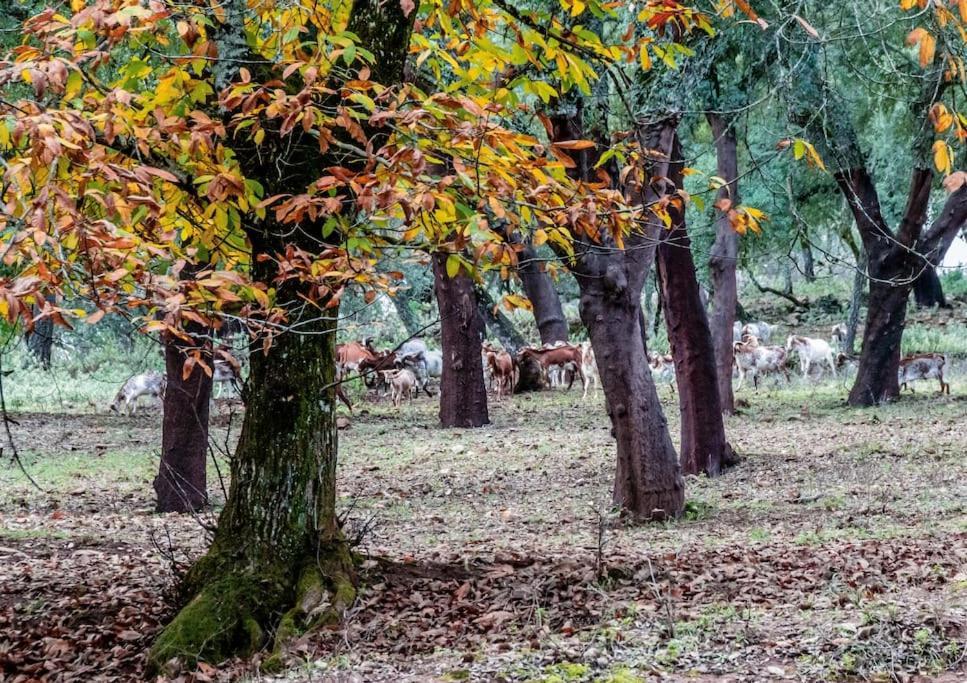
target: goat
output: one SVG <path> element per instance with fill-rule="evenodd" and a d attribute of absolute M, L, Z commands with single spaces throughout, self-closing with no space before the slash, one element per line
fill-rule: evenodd
<path fill-rule="evenodd" d="M 583 354 L 581 347 L 567 344 L 562 344 L 555 346 L 538 348 L 524 347 L 518 353 L 519 360 L 530 358 L 536 359 L 542 367 L 544 374 L 548 376 L 548 370 L 554 366 L 562 366 L 565 371 L 570 370 L 574 373 L 567 387 L 568 391 L 573 384 L 574 376 L 580 377 L 582 384 L 582 388 L 586 386 L 587 380 L 584 369 Z"/>
<path fill-rule="evenodd" d="M 776 326 L 762 321 L 746 323 L 741 329 L 740 340 L 748 335 L 756 336 L 760 343 L 768 344 L 771 338 L 772 333 L 776 328 Z"/>
<path fill-rule="evenodd" d="M 787 353 L 795 350 L 798 355 L 803 377 L 807 377 L 812 364 L 824 364 L 828 366 L 833 376 L 837 376 L 833 353 L 829 344 L 825 340 L 792 335 L 787 338 L 786 347 Z"/>
<path fill-rule="evenodd" d="M 379 373 L 390 386 L 393 405 L 399 407 L 405 393 L 412 401 L 413 391 L 417 386 L 417 379 L 413 372 L 407 368 L 402 368 L 393 370 L 383 370 Z"/>
<path fill-rule="evenodd" d="M 593 396 L 596 397 L 597 393 L 597 388 L 600 383 L 600 376 L 597 367 L 593 349 L 590 341 L 586 341 L 581 343 L 583 371 L 586 379 L 582 400 L 587 398 L 589 385 L 593 385 Z"/>
<path fill-rule="evenodd" d="M 900 360 L 898 372 L 898 379 L 901 391 L 915 380 L 932 379 L 938 379 L 940 383 L 940 393 L 949 395 L 950 391 L 949 383 L 945 382 L 943 373 L 947 358 L 942 354 L 936 353 L 926 353 L 907 356 Z M 911 385 L 909 390 L 914 391 Z"/>
<path fill-rule="evenodd" d="M 416 378 L 418 390 L 423 390 L 429 398 L 433 396 L 428 387 L 429 377 L 427 356 L 428 350 L 424 342 L 419 339 L 410 339 L 402 344 L 396 352 L 397 359 L 396 363 L 397 367 L 405 367 L 411 370 Z"/>
<path fill-rule="evenodd" d="M 154 371 L 134 375 L 124 382 L 110 406 L 110 411 L 120 414 L 120 404 L 124 402 L 125 412 L 129 415 L 135 415 L 139 399 L 143 396 L 152 396 L 163 401 L 166 387 L 166 379 L 164 374 Z"/>
<path fill-rule="evenodd" d="M 425 355 L 428 376 L 434 378 L 438 379 L 442 377 L 442 352 L 438 350 L 428 350 Z"/>
<path fill-rule="evenodd" d="M 363 375 L 366 386 L 376 389 L 377 395 L 379 394 L 380 390 L 386 386 L 386 377 L 383 371 L 398 369 L 401 364 L 398 355 L 393 351 L 380 351 L 376 352 L 372 352 L 370 357 L 362 359 L 358 365 L 358 372 Z"/>
<path fill-rule="evenodd" d="M 751 373 L 755 389 L 758 390 L 758 379 L 760 375 L 771 374 L 782 372 L 788 382 L 790 378 L 786 366 L 787 354 L 784 348 L 777 346 L 762 346 L 754 335 L 745 335 L 742 341 L 733 344 L 733 364 L 737 369 L 739 377 L 737 388 L 741 388 L 744 382 L 746 373 Z"/>
<path fill-rule="evenodd" d="M 358 372 L 360 363 L 367 359 L 371 361 L 375 359 L 375 354 L 370 345 L 356 341 L 336 346 L 336 352 L 337 364 L 343 372 Z M 367 338 L 366 342 L 370 342 Z"/>
<path fill-rule="evenodd" d="M 499 351 L 486 342 L 482 347 L 482 353 L 489 371 L 491 379 L 495 386 L 495 395 L 498 400 L 505 394 L 512 394 L 515 381 L 515 365 L 513 357 L 505 351 Z"/>

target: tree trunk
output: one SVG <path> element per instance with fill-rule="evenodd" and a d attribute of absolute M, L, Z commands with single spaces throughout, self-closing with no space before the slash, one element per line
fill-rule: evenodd
<path fill-rule="evenodd" d="M 481 356 L 481 341 L 483 334 L 483 323 L 478 310 L 474 285 L 470 277 L 461 272 L 451 279 L 446 272 L 448 254 L 440 252 L 433 255 L 433 265 L 435 280 L 435 289 L 441 322 L 441 337 L 443 364 L 440 398 L 440 419 L 442 427 L 477 427 L 489 423 L 487 400 Z"/>
<path fill-rule="evenodd" d="M 44 370 L 50 370 L 51 366 L 52 347 L 54 336 L 54 324 L 52 318 L 46 317 L 36 321 L 26 340 L 28 349 Z M 35 306 L 35 314 L 40 312 Z"/>
<path fill-rule="evenodd" d="M 199 510 L 207 504 L 206 470 L 209 428 L 209 409 L 213 378 L 196 364 L 187 378 L 183 380 L 183 367 L 189 351 L 202 350 L 202 359 L 212 368 L 211 350 L 173 338 L 166 340 L 164 347 L 167 380 L 164 398 L 164 413 L 162 431 L 162 448 L 159 472 L 153 483 L 157 496 L 157 511 L 162 512 L 190 512 Z M 186 329 L 190 334 L 202 332 L 196 324 Z"/>
<path fill-rule="evenodd" d="M 519 264 L 518 273 L 524 290 L 533 307 L 535 320 L 542 343 L 549 344 L 560 341 L 568 341 L 569 331 L 560 298 L 549 275 L 541 267 L 541 263 L 531 247 L 526 247 L 518 254 Z"/>
<path fill-rule="evenodd" d="M 400 320 L 409 338 L 416 336 L 420 333 L 421 327 L 415 315 L 408 305 L 411 299 L 408 290 L 400 289 L 395 295 L 390 297 L 396 311 Z"/>
<path fill-rule="evenodd" d="M 353 573 L 349 551 L 339 531 L 335 513 L 336 432 L 334 418 L 334 344 L 338 309 L 327 309 L 330 315 L 320 316 L 317 308 L 302 306 L 294 292 L 281 287 L 277 300 L 295 313 L 289 322 L 300 330 L 279 335 L 265 354 L 259 343 L 251 349 L 249 391 L 240 438 L 231 464 L 231 488 L 209 552 L 190 569 L 183 587 L 192 598 L 156 640 L 148 659 L 153 672 L 174 657 L 190 664 L 198 660 L 220 661 L 234 654 L 248 655 L 261 648 L 272 632 L 277 649 L 291 637 L 305 629 L 338 619 L 354 600 Z M 255 265 L 262 271 L 271 266 Z"/>
<path fill-rule="evenodd" d="M 726 213 L 720 211 L 715 222 L 716 238 L 711 250 L 709 263 L 712 286 L 712 306 L 709 321 L 715 352 L 717 382 L 722 411 L 731 415 L 735 410 L 732 383 L 733 359 L 733 325 L 735 320 L 737 303 L 737 289 L 736 270 L 738 255 L 738 235 L 733 228 Z M 730 122 L 718 114 L 709 114 L 708 118 L 716 145 L 718 175 L 729 183 L 718 190 L 718 199 L 730 199 L 733 204 L 739 204 L 737 145 L 736 133 Z"/>
<path fill-rule="evenodd" d="M 806 281 L 811 283 L 816 280 L 814 260 L 813 254 L 807 237 L 804 235 L 800 242 L 800 249 L 802 257 L 803 273 Z"/>
<path fill-rule="evenodd" d="M 678 516 L 684 507 L 684 485 L 679 464 L 651 375 L 644 346 L 637 342 L 643 338 L 641 328 L 640 289 L 630 292 L 623 282 L 613 280 L 618 270 L 609 270 L 600 277 L 578 278 L 581 289 L 580 315 L 589 332 L 604 392 L 613 435 L 617 443 L 617 462 L 613 494 L 614 504 L 637 520 L 661 520 Z"/>
<path fill-rule="evenodd" d="M 256 339 L 250 352 L 250 377 L 244 420 L 231 467 L 231 488 L 210 549 L 187 573 L 182 587 L 191 599 L 160 634 L 147 657 L 149 674 L 157 672 L 174 657 L 190 665 L 198 660 L 219 661 L 236 654 L 247 655 L 262 647 L 268 634 L 274 634 L 276 653 L 263 665 L 270 668 L 280 663 L 281 646 L 300 631 L 337 620 L 355 599 L 354 576 L 350 552 L 340 532 L 335 512 L 337 437 L 335 426 L 335 339 L 339 307 L 327 308 L 311 284 L 292 279 L 280 283 L 274 257 L 292 245 L 312 254 L 329 247 L 321 241 L 322 223 L 303 222 L 298 229 L 253 217 L 245 226 L 252 249 L 252 279 L 276 288 L 275 304 L 287 311 L 290 329 L 275 336 L 266 352 Z M 354 0 L 346 30 L 375 55 L 370 68 L 372 80 L 387 87 L 401 82 L 415 14 L 401 3 Z M 268 194 L 302 192 L 331 165 L 346 163 L 343 156 L 291 151 L 280 157 L 260 154 L 230 133 L 244 176 L 262 181 Z M 225 2 L 226 20 L 213 25 L 209 38 L 220 54 L 211 66 L 213 79 L 219 90 L 235 80 L 243 63 L 265 74 L 264 59 L 246 49 L 246 5 L 239 0 Z M 275 150 L 301 149 L 298 129 L 288 137 L 270 131 Z M 373 148 L 378 148 L 387 133 L 364 129 Z M 282 161 L 287 172 L 278 172 Z M 305 305 L 310 300 L 322 307 Z"/>
<path fill-rule="evenodd" d="M 926 308 L 935 307 L 948 308 L 941 282 L 935 267 L 927 265 L 916 279 L 914 283 L 914 295 L 916 304 L 918 308 Z"/>
<path fill-rule="evenodd" d="M 513 355 L 521 347 L 526 345 L 526 341 L 507 316 L 500 311 L 497 304 L 487 290 L 483 286 L 475 288 L 478 309 L 481 317 L 485 322 L 486 326 L 506 350 Z"/>
<path fill-rule="evenodd" d="M 855 350 L 855 343 L 863 294 L 866 288 L 867 278 L 866 270 L 867 262 L 865 251 L 859 251 L 856 267 L 854 274 L 853 285 L 847 322 L 847 332 L 843 344 L 842 352 L 853 356 Z"/>
<path fill-rule="evenodd" d="M 706 314 L 702 302 L 682 207 L 669 205 L 672 222 L 672 228 L 663 234 L 657 248 L 657 263 L 669 340 L 674 358 L 681 416 L 681 462 L 685 474 L 705 473 L 714 477 L 735 460 L 735 454 L 726 440 L 719 393 L 715 354 Z M 681 151 L 676 139 L 672 152 L 669 178 L 677 187 L 681 187 L 682 176 Z"/>
<path fill-rule="evenodd" d="M 912 284 L 896 285 L 876 279 L 870 281 L 870 291 L 866 324 L 863 337 L 861 356 L 857 376 L 848 398 L 848 403 L 853 406 L 870 406 L 899 397 L 898 371 L 907 304 Z"/>

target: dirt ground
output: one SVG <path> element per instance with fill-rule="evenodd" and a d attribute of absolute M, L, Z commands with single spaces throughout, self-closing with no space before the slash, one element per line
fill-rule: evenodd
<path fill-rule="evenodd" d="M 964 680 L 967 632 L 967 481 L 963 450 L 967 433 L 967 385 L 954 381 L 952 398 L 937 398 L 927 386 L 897 404 L 868 410 L 846 409 L 841 384 L 741 392 L 747 407 L 727 424 L 731 441 L 745 460 L 718 479 L 689 478 L 686 517 L 663 525 L 626 526 L 609 509 L 614 450 L 601 398 L 581 404 L 579 392 L 519 396 L 491 406 L 492 425 L 478 430 L 438 430 L 434 402 L 424 398 L 396 412 L 385 403 L 364 405 L 341 436 L 340 507 L 362 558 L 360 598 L 340 628 L 308 636 L 292 645 L 286 681 L 581 681 Z M 36 491 L 7 459 L 0 469 L 0 681 L 142 680 L 143 651 L 171 611 L 174 571 L 204 551 L 207 533 L 223 497 L 218 470 L 209 468 L 214 511 L 198 517 L 153 514 L 152 484 L 160 438 L 160 415 L 154 410 L 135 416 L 18 414 L 12 431 L 26 468 L 44 491 Z M 257 659 L 183 674 L 182 680 L 262 680 Z M 240 422 L 222 401 L 214 450 L 228 452 Z M 677 436 L 677 410 L 663 388 L 671 430 Z"/>

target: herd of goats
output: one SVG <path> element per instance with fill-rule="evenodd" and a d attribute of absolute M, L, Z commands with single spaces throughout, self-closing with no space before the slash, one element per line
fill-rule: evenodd
<path fill-rule="evenodd" d="M 362 377 L 367 387 L 374 389 L 376 398 L 388 392 L 395 407 L 399 407 L 404 398 L 410 398 L 422 391 L 431 397 L 430 380 L 441 378 L 443 370 L 442 351 L 429 349 L 420 338 L 412 338 L 392 350 L 377 350 L 369 338 L 336 346 L 336 395 L 352 412 L 352 406 L 341 384 L 355 377 Z M 785 346 L 769 345 L 777 326 L 762 321 L 743 324 L 736 321 L 733 331 L 733 365 L 740 389 L 749 376 L 757 390 L 761 377 L 782 374 L 789 381 L 788 362 L 795 356 L 804 379 L 809 379 L 814 368 L 818 378 L 828 371 L 835 378 L 838 369 L 854 364 L 857 360 L 841 351 L 847 326 L 839 324 L 832 327 L 830 340 L 794 335 L 787 336 Z M 590 342 L 575 344 L 559 342 L 538 347 L 523 347 L 513 354 L 484 341 L 481 354 L 485 381 L 498 400 L 514 392 L 522 365 L 528 363 L 535 367 L 545 387 L 570 389 L 576 378 L 582 382 L 584 400 L 591 388 L 596 395 L 600 379 Z M 163 399 L 166 381 L 163 373 L 150 371 L 132 376 L 121 387 L 110 407 L 111 411 L 135 414 L 141 396 Z M 900 362 L 898 377 L 902 389 L 915 380 L 939 379 L 941 393 L 949 393 L 949 384 L 944 380 L 945 356 L 937 353 L 907 355 Z M 216 396 L 226 384 L 239 391 L 241 380 L 240 365 L 233 360 L 215 359 L 211 373 Z M 667 384 L 674 393 L 675 369 L 673 355 L 649 354 L 649 361 L 655 384 Z"/>

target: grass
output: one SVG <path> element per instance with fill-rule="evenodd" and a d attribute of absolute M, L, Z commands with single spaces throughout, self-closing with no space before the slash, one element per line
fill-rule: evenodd
<path fill-rule="evenodd" d="M 930 326 L 920 323 L 908 324 L 905 330 L 902 343 L 902 350 L 904 354 L 917 353 L 939 353 L 958 358 L 967 358 L 967 324 L 963 323 L 952 322 L 941 326 L 934 325 Z"/>
<path fill-rule="evenodd" d="M 396 618 L 397 602 L 380 603 L 375 580 L 366 584 L 359 613 L 338 637 L 350 646 L 327 661 L 326 670 L 361 671 L 367 681 L 401 680 L 401 671 L 474 680 L 597 682 L 646 680 L 657 671 L 684 675 L 699 668 L 712 674 L 743 670 L 753 677 L 781 659 L 782 669 L 805 680 L 830 680 L 949 668 L 958 656 L 949 627 L 959 613 L 951 607 L 963 582 L 941 560 L 963 547 L 965 483 L 961 438 L 967 426 L 962 376 L 953 374 L 951 398 L 938 398 L 926 389 L 890 405 L 858 410 L 844 405 L 848 384 L 842 380 L 777 382 L 738 391 L 743 413 L 728 419 L 729 439 L 745 460 L 721 478 L 689 477 L 686 484 L 688 504 L 684 518 L 659 525 L 627 526 L 609 514 L 615 450 L 601 401 L 581 403 L 578 391 L 516 396 L 491 406 L 492 424 L 481 429 L 436 429 L 436 401 L 421 399 L 397 411 L 385 402 L 361 404 L 340 437 L 339 508 L 348 513 L 347 529 L 365 529 L 360 550 L 413 567 L 452 567 L 481 572 L 471 581 L 480 614 L 495 608 L 533 617 L 514 627 L 547 629 L 534 640 L 506 632 L 496 643 L 511 649 L 496 656 L 486 633 L 432 650 L 407 650 L 409 639 L 434 628 L 448 634 L 455 614 L 427 624 L 433 601 L 391 625 L 378 619 Z M 68 538 L 130 543 L 151 553 L 151 532 L 164 529 L 187 557 L 204 550 L 204 535 L 191 517 L 153 516 L 151 482 L 156 472 L 161 419 L 157 410 L 132 418 L 66 411 L 60 415 L 17 412 L 14 433 L 26 466 L 45 491 L 33 491 L 15 466 L 0 464 L 0 535 L 5 545 L 55 543 Z M 601 613 L 581 612 L 575 599 L 531 598 L 527 580 L 505 586 L 486 596 L 488 571 L 506 560 L 543 562 L 549 572 L 561 564 L 594 567 L 601 510 L 606 511 L 602 551 L 611 574 L 594 579 L 590 595 L 606 597 Z M 872 551 L 883 547 L 914 574 L 908 583 L 889 573 L 892 560 L 878 561 Z M 377 633 L 400 632 L 401 652 L 374 650 Z M 672 396 L 660 391 L 673 440 L 678 441 L 678 412 Z M 63 397 L 38 393 L 37 410 L 59 405 Z M 320 669 L 303 664 L 288 680 L 307 680 Z M 439 598 L 450 612 L 454 587 L 445 587 Z M 209 469 L 210 495 L 220 498 L 216 473 Z M 792 588 L 775 577 L 788 566 L 787 580 L 805 582 Z M 561 632 L 574 609 L 574 633 Z M 618 579 L 626 569 L 636 591 Z M 352 631 L 377 619 L 374 631 Z M 861 625 L 846 633 L 837 626 L 847 622 Z M 846 563 L 829 576 L 823 573 L 835 562 Z M 888 606 L 898 604 L 902 618 L 892 617 Z M 564 583 L 567 592 L 582 582 L 573 578 Z M 325 659 L 328 650 L 304 656 Z"/>
<path fill-rule="evenodd" d="M 148 340 L 140 340 L 133 352 L 124 350 L 115 340 L 107 340 L 79 351 L 55 345 L 52 357 L 52 369 L 45 371 L 27 351 L 22 343 L 4 352 L 3 367 L 14 371 L 3 383 L 7 409 L 15 411 L 26 410 L 65 413 L 105 412 L 121 385 L 131 375 L 149 370 L 163 371 L 163 361 L 154 344 Z"/>

